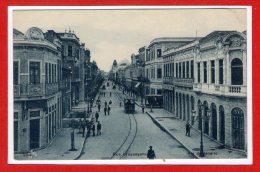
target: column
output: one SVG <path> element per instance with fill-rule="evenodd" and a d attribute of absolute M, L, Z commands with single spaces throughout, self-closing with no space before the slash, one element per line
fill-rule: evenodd
<path fill-rule="evenodd" d="M 198 83 L 197 70 L 197 64 L 195 60 L 194 61 L 194 67 L 193 65 L 194 69 L 194 83 Z"/>
<path fill-rule="evenodd" d="M 215 84 L 217 84 L 218 86 L 219 82 L 219 61 L 217 58 L 215 61 Z"/>
<path fill-rule="evenodd" d="M 189 78 L 191 78 L 191 66 L 192 60 L 190 60 L 189 63 Z"/>
<path fill-rule="evenodd" d="M 243 65 L 243 86 L 246 86 L 247 84 L 247 57 L 246 50 L 242 50 L 242 57 L 243 61 L 242 59 Z"/>
<path fill-rule="evenodd" d="M 228 52 L 226 56 L 228 56 L 222 60 L 224 61 L 223 65 L 223 72 L 224 70 L 223 75 L 224 81 L 224 85 L 231 85 L 231 77 L 230 73 L 231 71 L 231 67 L 229 61 L 229 54 Z"/>

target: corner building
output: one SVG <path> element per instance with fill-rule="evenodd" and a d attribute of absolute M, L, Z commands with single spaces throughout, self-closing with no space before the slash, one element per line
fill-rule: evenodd
<path fill-rule="evenodd" d="M 164 53 L 164 64 L 167 68 L 164 72 L 164 99 L 168 102 L 172 102 L 164 105 L 166 110 L 175 114 L 175 116 L 185 121 L 190 121 L 194 128 L 200 129 L 203 128 L 203 133 L 218 142 L 229 148 L 246 151 L 247 143 L 247 56 L 246 49 L 247 51 L 246 34 L 234 31 L 214 31 L 206 36 L 189 44 L 177 48 L 169 50 Z M 192 115 L 192 111 L 196 111 L 196 116 L 203 117 L 207 115 L 207 112 L 211 112 L 209 120 L 198 120 Z"/>
<path fill-rule="evenodd" d="M 41 29 L 34 27 L 28 29 L 25 35 L 14 28 L 13 35 L 14 36 L 13 43 L 13 84 L 14 106 L 14 152 L 27 152 L 31 150 L 46 147 L 55 136 L 57 132 L 61 127 L 62 121 L 62 103 L 61 92 L 58 88 L 58 83 L 61 76 L 61 43 L 58 39 L 53 43 L 46 40 Z"/>

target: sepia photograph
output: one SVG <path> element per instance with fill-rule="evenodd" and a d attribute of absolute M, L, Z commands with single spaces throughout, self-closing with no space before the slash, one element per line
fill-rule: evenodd
<path fill-rule="evenodd" d="M 251 33 L 251 8 L 243 6 L 229 7 L 217 7 L 137 6 L 54 7 L 24 7 L 14 6 L 9 8 L 8 57 L 9 78 L 8 85 L 9 92 L 8 117 L 8 163 L 19 164 L 122 164 L 247 164 L 252 162 L 252 50 Z"/>

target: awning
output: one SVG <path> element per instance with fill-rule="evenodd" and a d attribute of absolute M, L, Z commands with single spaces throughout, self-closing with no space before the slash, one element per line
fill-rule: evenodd
<path fill-rule="evenodd" d="M 135 88 L 138 88 L 141 83 L 142 82 L 138 82 L 135 86 Z"/>

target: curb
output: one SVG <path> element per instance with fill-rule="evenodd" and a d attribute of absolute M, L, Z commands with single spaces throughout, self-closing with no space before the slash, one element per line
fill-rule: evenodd
<path fill-rule="evenodd" d="M 85 138 L 82 144 L 81 149 L 79 153 L 76 157 L 77 158 L 72 159 L 74 160 L 78 160 L 82 155 L 84 147 L 85 147 L 86 141 L 88 137 L 85 136 Z"/>
<path fill-rule="evenodd" d="M 193 156 L 197 159 L 200 159 L 200 157 L 196 155 L 197 154 L 193 151 L 183 143 L 179 140 L 167 129 L 163 126 L 153 117 L 152 116 L 149 112 L 146 112 L 146 113 L 159 128 L 168 134 L 179 143 Z"/>

